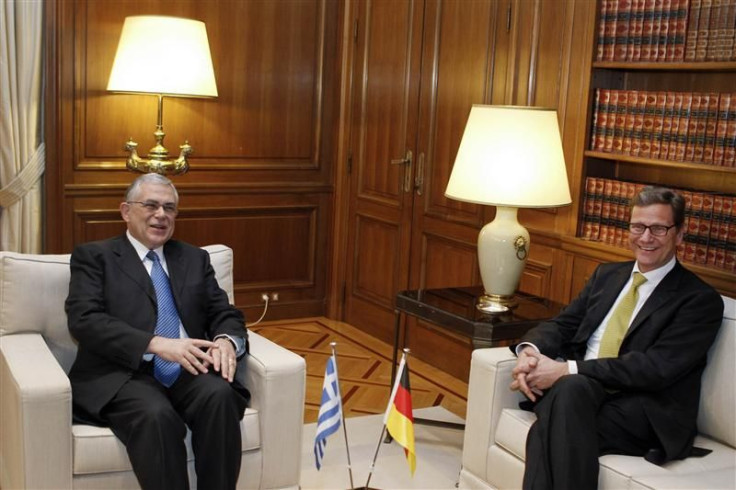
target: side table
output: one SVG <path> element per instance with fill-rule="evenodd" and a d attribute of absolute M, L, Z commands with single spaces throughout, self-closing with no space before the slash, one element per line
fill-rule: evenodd
<path fill-rule="evenodd" d="M 469 339 L 473 349 L 509 345 L 523 336 L 527 331 L 541 322 L 551 318 L 559 313 L 564 305 L 546 299 L 522 293 L 516 293 L 517 306 L 510 311 L 492 314 L 484 313 L 476 308 L 477 299 L 483 294 L 482 286 L 401 291 L 396 295 L 394 342 L 393 346 L 392 385 L 395 376 L 400 342 L 400 326 L 402 314 L 409 315 L 433 324 L 438 328 Z M 464 428 L 464 424 L 458 424 L 415 418 L 414 422 L 456 428 Z"/>

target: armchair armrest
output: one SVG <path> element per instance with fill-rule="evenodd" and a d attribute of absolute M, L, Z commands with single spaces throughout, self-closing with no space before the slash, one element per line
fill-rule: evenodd
<path fill-rule="evenodd" d="M 485 475 L 488 451 L 495 438 L 495 429 L 503 408 L 518 408 L 518 402 L 524 398 L 522 394 L 512 391 L 509 387 L 512 380 L 511 373 L 516 363 L 516 358 L 507 347 L 473 350 L 468 391 L 468 399 L 462 461 L 463 468 L 477 475 Z"/>
<path fill-rule="evenodd" d="M 306 364 L 302 357 L 253 332 L 249 332 L 250 353 L 245 359 L 246 369 L 235 371 L 239 381 L 251 391 L 251 407 L 259 411 L 262 450 L 263 454 L 263 476 L 269 481 L 262 481 L 259 488 L 279 488 L 298 485 L 301 457 L 302 430 L 305 398 Z"/>
<path fill-rule="evenodd" d="M 2 391 L 0 402 L 0 459 L 5 464 L 0 470 L 0 487 L 5 488 L 72 488 L 72 419 L 71 386 L 67 376 L 49 349 L 41 335 L 35 332 L 0 336 L 0 384 Z"/>

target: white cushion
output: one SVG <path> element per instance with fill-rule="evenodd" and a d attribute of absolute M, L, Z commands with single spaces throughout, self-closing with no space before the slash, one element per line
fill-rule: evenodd
<path fill-rule="evenodd" d="M 531 412 L 518 409 L 510 409 L 508 408 L 503 410 L 496 430 L 495 439 L 496 444 L 504 448 L 521 460 L 525 460 L 526 456 L 525 452 L 527 435 L 532 424 L 536 419 L 536 415 Z"/>
<path fill-rule="evenodd" d="M 86 425 L 76 424 L 72 426 L 74 462 L 73 475 L 127 471 L 132 469 L 127 454 L 125 447 L 114 435 L 110 429 Z M 248 408 L 240 425 L 243 452 L 260 448 L 261 443 L 260 436 L 258 411 Z M 187 431 L 186 444 L 188 459 L 191 462 L 194 458 L 191 446 L 191 432 Z"/>
<path fill-rule="evenodd" d="M 69 333 L 64 305 L 68 292 L 70 273 L 69 263 L 70 255 L 35 255 L 4 252 L 0 258 L 0 336 L 25 332 L 36 332 L 41 334 L 66 373 L 68 372 L 76 356 L 76 344 Z"/>
<path fill-rule="evenodd" d="M 697 421 L 699 432 L 703 434 L 732 446 L 736 446 L 736 383 L 734 379 L 736 375 L 736 357 L 734 353 L 736 346 L 736 300 L 724 296 L 724 319 L 716 340 L 709 353 L 708 364 L 703 375 L 699 412 Z"/>

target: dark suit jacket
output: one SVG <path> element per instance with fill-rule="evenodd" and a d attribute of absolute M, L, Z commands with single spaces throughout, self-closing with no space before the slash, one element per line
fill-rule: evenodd
<path fill-rule="evenodd" d="M 578 297 L 553 320 L 540 325 L 526 334 L 522 341 L 534 343 L 542 353 L 554 359 L 559 357 L 569 360 L 577 360 L 579 374 L 596 379 L 609 389 L 638 394 L 647 415 L 665 451 L 667 460 L 682 458 L 689 454 L 696 431 L 696 423 L 702 374 L 706 364 L 708 350 L 715 338 L 723 318 L 723 301 L 716 291 L 677 262 L 674 268 L 658 285 L 634 319 L 623 341 L 619 358 L 583 360 L 589 338 L 605 317 L 631 274 L 634 262 L 603 264 L 598 267 Z"/>
<path fill-rule="evenodd" d="M 73 403 L 87 414 L 97 418 L 101 409 L 139 367 L 147 347 L 154 334 L 157 312 L 155 291 L 149 275 L 131 243 L 123 236 L 82 245 L 74 250 L 71 259 L 71 279 L 66 308 L 70 333 L 79 342 L 77 356 L 69 375 L 72 385 Z M 202 249 L 174 240 L 165 243 L 164 249 L 173 295 L 185 330 L 190 337 L 210 340 L 221 334 L 246 337 L 243 314 L 229 304 L 226 293 L 218 286 L 208 253 Z"/>

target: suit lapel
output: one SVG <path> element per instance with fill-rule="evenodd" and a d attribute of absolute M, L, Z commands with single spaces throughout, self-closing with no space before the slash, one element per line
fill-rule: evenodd
<path fill-rule="evenodd" d="M 599 290 L 599 296 L 598 301 L 595 301 L 595 309 L 588 314 L 595 320 L 591 322 L 596 329 L 601 323 L 609 312 L 624 286 L 629 279 L 633 268 L 633 262 L 628 263 L 622 263 L 620 267 L 613 271 L 609 277 L 604 278 L 605 284 Z"/>
<path fill-rule="evenodd" d="M 121 272 L 127 276 L 150 297 L 154 304 L 156 304 L 156 299 L 155 292 L 150 277 L 135 249 L 124 235 L 114 242 L 113 247 L 113 251 L 117 260 L 117 265 Z"/>
<path fill-rule="evenodd" d="M 630 335 L 643 324 L 646 319 L 655 311 L 669 302 L 671 298 L 677 294 L 677 286 L 682 270 L 682 266 L 677 262 L 673 270 L 668 273 L 657 286 L 637 314 L 630 326 L 624 338 Z"/>
<path fill-rule="evenodd" d="M 186 262 L 183 257 L 183 251 L 181 247 L 177 246 L 176 242 L 168 241 L 164 247 L 164 253 L 166 260 L 172 292 L 178 305 L 181 305 L 184 284 L 186 283 L 186 278 L 187 270 Z"/>

